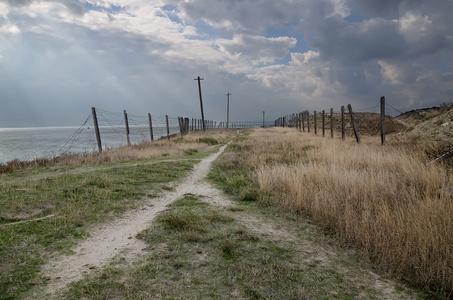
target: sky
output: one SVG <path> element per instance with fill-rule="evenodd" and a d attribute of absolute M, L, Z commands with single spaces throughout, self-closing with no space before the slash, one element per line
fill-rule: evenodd
<path fill-rule="evenodd" d="M 61 126 L 81 125 L 94 107 L 112 112 L 142 115 L 201 118 L 197 76 L 201 77 L 205 119 L 226 122 L 227 93 L 231 93 L 229 115 L 232 122 L 262 120 L 264 110 L 266 121 L 305 110 L 338 110 L 350 103 L 355 111 L 374 111 L 381 96 L 385 96 L 389 108 L 388 113 L 393 115 L 413 109 L 436 106 L 453 98 L 453 0 L 184 0 L 0 0 L 0 127 Z"/>

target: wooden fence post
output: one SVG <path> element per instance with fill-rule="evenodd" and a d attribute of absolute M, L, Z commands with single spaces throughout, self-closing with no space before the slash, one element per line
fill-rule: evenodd
<path fill-rule="evenodd" d="M 298 113 L 296 114 L 297 124 L 299 131 L 302 131 L 302 127 L 301 122 L 300 113 Z"/>
<path fill-rule="evenodd" d="M 317 133 L 317 113 L 315 109 L 314 114 L 314 132 L 316 136 Z"/>
<path fill-rule="evenodd" d="M 127 113 L 125 109 L 124 111 L 125 125 L 126 129 L 127 145 L 130 146 L 131 146 L 130 138 L 130 134 L 128 120 Z"/>
<path fill-rule="evenodd" d="M 189 132 L 190 123 L 190 119 L 189 118 L 185 118 L 185 134 L 188 134 Z"/>
<path fill-rule="evenodd" d="M 334 121 L 333 112 L 333 108 L 331 108 L 330 111 L 331 124 L 330 125 L 331 134 L 331 138 L 334 138 Z"/>
<path fill-rule="evenodd" d="M 322 135 L 324 138 L 325 134 L 325 110 L 322 110 Z"/>
<path fill-rule="evenodd" d="M 305 127 L 304 118 L 304 114 L 302 111 L 301 116 L 301 118 L 302 128 L 305 133 Z"/>
<path fill-rule="evenodd" d="M 341 106 L 341 126 L 342 140 L 345 140 L 345 124 L 344 113 L 345 111 L 344 106 Z"/>
<path fill-rule="evenodd" d="M 360 143 L 360 140 L 359 133 L 358 133 L 355 121 L 353 114 L 352 107 L 350 104 L 348 104 L 348 108 L 351 120 L 351 123 L 353 128 L 357 143 Z"/>
<path fill-rule="evenodd" d="M 380 100 L 381 104 L 381 144 L 384 145 L 385 145 L 385 98 L 383 95 Z"/>
<path fill-rule="evenodd" d="M 168 141 L 170 139 L 169 126 L 168 115 L 165 115 L 166 121 L 167 136 Z"/>
<path fill-rule="evenodd" d="M 310 132 L 310 118 L 309 111 L 307 111 L 306 115 L 307 113 L 307 128 L 309 134 Z"/>
<path fill-rule="evenodd" d="M 154 139 L 153 134 L 152 120 L 151 115 L 152 114 L 148 113 L 148 117 L 150 132 L 150 137 L 152 143 Z"/>
<path fill-rule="evenodd" d="M 180 134 L 182 138 L 184 133 L 183 130 L 183 119 L 182 117 L 178 117 L 178 122 L 180 130 Z"/>
<path fill-rule="evenodd" d="M 102 152 L 102 147 L 100 134 L 97 117 L 95 107 L 92 107 L 93 123 L 94 123 L 95 131 L 98 147 L 99 152 Z"/>

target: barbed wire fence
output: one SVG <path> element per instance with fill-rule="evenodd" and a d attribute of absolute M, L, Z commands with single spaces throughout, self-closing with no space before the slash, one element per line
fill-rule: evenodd
<path fill-rule="evenodd" d="M 317 135 L 321 130 L 324 137 L 326 131 L 330 131 L 332 137 L 340 131 L 344 140 L 345 135 L 355 135 L 357 142 L 360 143 L 360 136 L 368 132 L 372 129 L 376 134 L 381 133 L 382 144 L 385 144 L 385 133 L 392 131 L 395 124 L 388 121 L 394 118 L 390 116 L 395 113 L 404 114 L 386 102 L 384 96 L 373 106 L 352 110 L 352 106 L 348 103 L 348 110 L 343 105 L 340 111 L 331 109 L 327 111 L 325 110 L 315 110 L 311 112 L 307 110 L 300 112 L 290 114 L 275 120 L 275 126 L 290 127 L 296 127 L 304 131 L 312 132 Z M 376 118 L 370 124 L 370 120 L 369 116 L 365 116 L 366 113 L 375 114 Z M 357 127 L 357 123 L 361 125 Z"/>
<path fill-rule="evenodd" d="M 57 151 L 54 149 L 48 149 L 49 156 L 56 156 L 67 155 L 77 153 L 87 153 L 105 150 L 123 146 L 138 144 L 144 142 L 151 142 L 159 139 L 166 138 L 188 131 L 202 130 L 201 120 L 193 118 L 187 118 L 164 116 L 127 114 L 126 111 L 122 112 L 115 112 L 97 108 L 93 110 L 96 116 L 97 124 L 94 124 L 93 113 L 89 114 L 81 126 L 72 133 Z M 218 128 L 225 128 L 225 122 L 218 122 L 205 120 L 207 129 Z M 100 150 L 96 132 L 96 125 L 98 127 L 101 144 Z M 240 128 L 248 126 L 242 125 L 230 124 L 230 128 Z"/>

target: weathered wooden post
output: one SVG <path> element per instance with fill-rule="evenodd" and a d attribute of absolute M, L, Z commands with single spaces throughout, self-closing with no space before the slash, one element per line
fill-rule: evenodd
<path fill-rule="evenodd" d="M 93 107 L 92 106 L 93 124 L 94 122 L 95 131 L 97 142 L 99 152 L 102 152 L 102 147 L 100 134 L 97 117 L 95 108 Z"/>
<path fill-rule="evenodd" d="M 168 141 L 170 138 L 169 123 L 168 119 L 168 115 L 165 115 L 166 121 L 167 137 Z"/>
<path fill-rule="evenodd" d="M 345 140 L 345 124 L 344 113 L 345 111 L 344 106 L 341 106 L 341 126 L 342 140 Z"/>
<path fill-rule="evenodd" d="M 348 108 L 351 120 L 351 123 L 353 128 L 357 143 L 360 143 L 360 140 L 359 133 L 358 133 L 355 121 L 353 114 L 352 107 L 350 104 L 348 104 Z"/>
<path fill-rule="evenodd" d="M 304 121 L 305 117 L 304 119 L 304 114 L 302 111 L 301 116 L 301 123 L 303 132 L 305 132 L 305 119 Z"/>
<path fill-rule="evenodd" d="M 314 114 L 314 130 L 316 136 L 317 133 L 317 113 L 315 109 Z"/>
<path fill-rule="evenodd" d="M 127 145 L 129 146 L 131 145 L 130 138 L 130 134 L 128 120 L 127 114 L 126 110 L 124 110 L 124 114 L 125 122 L 126 131 Z"/>
<path fill-rule="evenodd" d="M 301 112 L 297 114 L 297 122 L 299 125 L 299 131 L 302 131 L 302 114 Z"/>
<path fill-rule="evenodd" d="M 310 117 L 308 109 L 306 113 L 307 115 L 307 130 L 309 134 L 310 132 Z"/>
<path fill-rule="evenodd" d="M 183 137 L 184 132 L 183 131 L 183 119 L 182 117 L 178 117 L 178 123 L 180 131 L 180 132 L 181 137 Z"/>
<path fill-rule="evenodd" d="M 150 132 L 150 138 L 152 143 L 154 139 L 153 135 L 153 131 L 152 120 L 151 115 L 152 114 L 148 113 L 148 117 Z"/>
<path fill-rule="evenodd" d="M 324 138 L 325 134 L 325 110 L 322 110 L 322 135 Z"/>
<path fill-rule="evenodd" d="M 333 108 L 331 108 L 330 111 L 330 115 L 331 121 L 330 126 L 331 134 L 331 138 L 334 138 L 334 121 L 333 112 Z"/>
<path fill-rule="evenodd" d="M 383 95 L 380 100 L 381 104 L 381 140 L 381 144 L 384 145 L 385 145 L 385 98 Z"/>

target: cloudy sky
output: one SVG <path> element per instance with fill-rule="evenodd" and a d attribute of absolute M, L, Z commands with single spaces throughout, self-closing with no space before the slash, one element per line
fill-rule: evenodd
<path fill-rule="evenodd" d="M 196 77 L 201 75 L 205 115 L 208 120 L 226 121 L 226 93 L 230 92 L 230 121 L 262 120 L 262 111 L 266 111 L 266 120 L 304 110 L 339 110 L 341 106 L 350 103 L 358 110 L 375 107 L 382 95 L 391 106 L 401 111 L 437 105 L 453 98 L 453 0 L 189 0 L 0 0 L 0 127 L 81 125 L 94 107 L 120 113 L 125 109 L 131 114 L 183 116 L 201 118 Z"/>

